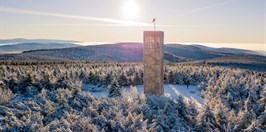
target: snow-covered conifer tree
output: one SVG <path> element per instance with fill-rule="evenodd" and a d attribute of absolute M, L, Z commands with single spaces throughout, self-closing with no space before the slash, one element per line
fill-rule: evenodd
<path fill-rule="evenodd" d="M 113 79 L 113 80 L 109 86 L 108 85 L 109 89 L 109 95 L 110 97 L 114 97 L 121 96 L 121 91 L 120 93 L 121 87 L 116 79 Z"/>

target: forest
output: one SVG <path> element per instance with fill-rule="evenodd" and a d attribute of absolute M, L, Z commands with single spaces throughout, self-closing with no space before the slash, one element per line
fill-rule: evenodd
<path fill-rule="evenodd" d="M 191 86 L 197 86 L 201 93 L 201 96 L 204 100 L 204 106 L 198 106 L 192 101 L 185 101 L 181 95 L 178 100 L 173 100 L 164 96 L 145 95 L 136 92 L 136 85 L 143 85 L 143 67 L 142 63 L 122 63 L 68 62 L 20 62 L 2 61 L 0 64 L 0 131 L 106 131 L 193 131 L 227 131 L 264 132 L 266 129 L 266 84 L 266 72 L 251 70 L 218 66 L 212 66 L 203 64 L 179 63 L 165 63 L 164 68 L 164 84 L 175 84 Z M 83 86 L 89 84 L 95 86 L 95 90 L 109 90 L 109 96 L 100 98 L 92 97 L 90 93 L 84 92 Z M 131 85 L 130 95 L 124 93 L 120 90 Z"/>

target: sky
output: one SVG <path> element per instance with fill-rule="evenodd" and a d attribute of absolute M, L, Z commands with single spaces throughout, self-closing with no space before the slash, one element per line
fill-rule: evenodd
<path fill-rule="evenodd" d="M 229 47 L 256 50 L 262 50 L 266 51 L 265 38 L 265 6 L 266 0 L 0 0 L 1 8 L 0 39 L 22 38 L 35 39 L 53 39 L 74 40 L 86 42 L 143 42 L 143 31 L 149 30 L 153 30 L 152 18 L 156 18 L 156 30 L 164 31 L 165 35 L 165 43 L 172 43 L 176 42 L 180 43 L 203 44 L 214 47 Z"/>

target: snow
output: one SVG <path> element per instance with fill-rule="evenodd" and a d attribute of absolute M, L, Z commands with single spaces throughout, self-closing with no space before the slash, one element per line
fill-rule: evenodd
<path fill-rule="evenodd" d="M 169 97 L 173 99 L 177 99 L 180 95 L 184 97 L 187 100 L 191 100 L 195 101 L 198 105 L 203 105 L 204 103 L 203 98 L 202 98 L 199 90 L 197 86 L 189 86 L 188 89 L 186 85 L 165 85 L 164 88 L 164 92 L 166 93 L 164 93 L 166 97 Z"/>
<path fill-rule="evenodd" d="M 108 97 L 109 93 L 110 92 L 106 89 L 109 89 L 101 86 L 97 86 L 89 84 L 83 84 L 82 89 L 85 93 L 88 93 L 89 91 L 90 95 L 91 95 L 98 98 L 104 97 Z"/>
<path fill-rule="evenodd" d="M 201 106 L 205 103 L 204 102 L 203 98 L 202 98 L 197 86 L 189 86 L 189 88 L 188 89 L 186 85 L 164 85 L 164 96 L 168 97 L 174 100 L 178 99 L 179 96 L 183 96 L 186 101 L 192 100 L 196 102 L 197 105 Z M 108 97 L 109 93 L 107 89 L 108 88 L 93 86 L 95 85 L 83 85 L 83 90 L 85 93 L 89 92 L 90 94 L 91 95 L 98 98 L 104 97 Z M 144 92 L 144 86 L 142 85 L 138 85 L 136 86 L 138 93 L 139 94 L 140 94 Z M 130 87 L 125 87 L 127 88 L 123 88 L 122 92 L 129 93 L 130 91 Z M 106 89 L 104 90 L 100 91 L 102 90 L 100 89 Z"/>

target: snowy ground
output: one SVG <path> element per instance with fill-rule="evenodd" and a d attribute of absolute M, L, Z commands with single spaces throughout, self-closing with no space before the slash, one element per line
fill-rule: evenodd
<path fill-rule="evenodd" d="M 183 96 L 185 100 L 192 100 L 194 101 L 200 106 L 204 104 L 204 101 L 202 97 L 201 99 L 200 91 L 199 91 L 197 86 L 189 86 L 188 90 L 186 85 L 164 85 L 164 96 L 168 97 L 175 100 L 176 99 L 177 99 L 179 95 Z M 97 86 L 89 85 L 85 85 L 84 84 L 83 89 L 85 92 L 89 92 L 92 96 L 94 96 L 98 98 L 104 97 L 108 97 L 108 90 L 106 90 L 108 88 L 98 88 Z M 139 94 L 143 93 L 144 90 L 143 85 L 139 85 L 135 87 L 137 88 Z M 129 93 L 130 91 L 130 87 L 127 87 L 123 89 L 123 92 Z M 105 89 L 105 90 L 101 90 L 101 89 Z"/>

